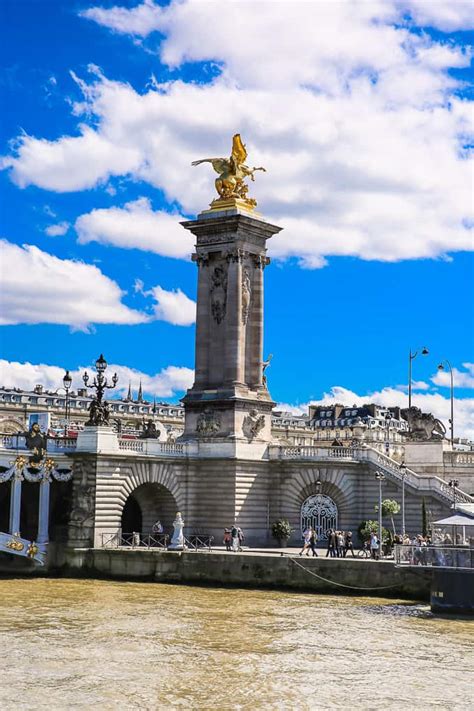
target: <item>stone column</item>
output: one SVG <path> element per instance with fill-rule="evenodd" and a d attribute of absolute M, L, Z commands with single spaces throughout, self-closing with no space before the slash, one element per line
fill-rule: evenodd
<path fill-rule="evenodd" d="M 11 484 L 10 512 L 9 531 L 10 534 L 20 533 L 21 496 L 22 488 L 22 474 L 18 471 L 16 471 Z"/>
<path fill-rule="evenodd" d="M 242 330 L 242 257 L 241 250 L 233 250 L 226 256 L 229 264 L 228 269 L 225 348 L 224 383 L 231 384 L 244 384 L 244 364 L 241 351 Z"/>
<path fill-rule="evenodd" d="M 39 516 L 38 523 L 37 544 L 46 544 L 49 540 L 49 517 L 50 495 L 50 482 L 48 478 L 43 478 L 40 483 L 39 502 Z"/>
<path fill-rule="evenodd" d="M 263 273 L 267 258 L 262 255 L 254 255 L 254 261 L 255 271 L 254 269 L 253 291 L 251 317 L 253 324 L 253 338 L 249 354 L 250 372 L 250 378 L 251 386 L 256 389 L 262 386 L 263 337 L 263 300 L 264 296 L 263 287 Z"/>
<path fill-rule="evenodd" d="M 195 383 L 194 387 L 198 389 L 207 386 L 209 378 L 209 345 L 210 327 L 209 329 L 210 309 L 209 256 L 206 254 L 195 254 L 192 259 L 197 263 L 198 270 L 197 306 L 196 323 L 195 350 Z"/>

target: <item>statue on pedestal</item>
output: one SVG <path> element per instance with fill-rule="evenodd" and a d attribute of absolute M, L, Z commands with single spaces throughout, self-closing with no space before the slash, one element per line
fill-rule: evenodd
<path fill-rule="evenodd" d="M 168 547 L 169 550 L 185 550 L 186 546 L 185 546 L 183 530 L 184 526 L 184 522 L 180 512 L 177 512 L 176 517 L 173 523 L 174 531 L 172 537 L 171 543 Z"/>
<path fill-rule="evenodd" d="M 240 200 L 250 209 L 254 209 L 257 204 L 256 200 L 248 197 L 248 185 L 243 181 L 247 176 L 253 181 L 255 180 L 254 175 L 254 171 L 267 171 L 262 167 L 249 168 L 244 162 L 247 157 L 246 148 L 241 139 L 240 134 L 233 135 L 232 153 L 229 159 L 223 158 L 209 158 L 197 160 L 192 162 L 193 167 L 205 162 L 210 162 L 219 176 L 215 181 L 215 186 L 219 196 L 211 205 L 213 207 L 223 207 L 223 203 L 232 199 Z"/>

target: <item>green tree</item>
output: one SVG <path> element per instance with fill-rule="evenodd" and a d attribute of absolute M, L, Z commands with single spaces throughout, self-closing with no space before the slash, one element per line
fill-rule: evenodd
<path fill-rule="evenodd" d="M 369 539 L 371 531 L 375 531 L 378 535 L 379 531 L 379 526 L 378 521 L 372 520 L 366 520 L 362 521 L 358 528 L 358 536 L 362 543 L 363 542 Z M 382 541 L 385 542 L 389 539 L 389 531 L 382 526 Z"/>
<path fill-rule="evenodd" d="M 382 516 L 386 516 L 390 517 L 394 537 L 396 534 L 394 520 L 394 516 L 400 512 L 400 506 L 397 501 L 389 499 L 385 499 L 382 503 Z"/>

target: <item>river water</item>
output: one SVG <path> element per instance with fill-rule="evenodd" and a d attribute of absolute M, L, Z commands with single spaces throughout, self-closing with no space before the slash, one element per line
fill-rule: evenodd
<path fill-rule="evenodd" d="M 473 709 L 474 671 L 474 621 L 433 617 L 427 607 L 383 599 L 356 597 L 325 596 L 276 592 L 82 580 L 24 579 L 0 581 L 0 711 L 82 709 L 211 709 L 215 711 L 249 709 Z"/>

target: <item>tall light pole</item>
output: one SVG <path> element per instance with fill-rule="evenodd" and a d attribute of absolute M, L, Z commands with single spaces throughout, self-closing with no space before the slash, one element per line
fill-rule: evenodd
<path fill-rule="evenodd" d="M 456 487 L 458 487 L 459 483 L 460 482 L 456 479 L 451 479 L 448 484 L 452 488 L 453 492 L 453 509 L 456 510 Z"/>
<path fill-rule="evenodd" d="M 89 418 L 85 426 L 109 425 L 109 409 L 106 402 L 102 399 L 106 389 L 112 389 L 116 387 L 118 381 L 118 377 L 116 373 L 112 376 L 112 381 L 110 385 L 107 378 L 104 374 L 108 366 L 107 362 L 102 354 L 101 354 L 95 363 L 96 374 L 92 382 L 89 386 L 89 376 L 87 370 L 83 375 L 83 381 L 86 387 L 93 388 L 96 392 L 89 406 Z"/>
<path fill-rule="evenodd" d="M 402 479 L 402 502 L 401 506 L 402 510 L 402 534 L 404 538 L 406 531 L 405 522 L 405 480 L 407 472 L 407 468 L 404 462 L 402 461 L 399 467 L 399 471 Z"/>
<path fill-rule="evenodd" d="M 66 393 L 65 398 L 65 418 L 66 422 L 65 431 L 66 437 L 68 433 L 69 419 L 69 391 L 71 387 L 72 383 L 72 379 L 68 370 L 67 369 L 63 378 L 63 385 Z"/>
<path fill-rule="evenodd" d="M 445 371 L 445 363 L 449 369 L 450 375 L 450 393 L 451 417 L 449 421 L 450 425 L 450 432 L 451 446 L 453 449 L 454 443 L 454 392 L 453 371 L 452 367 L 449 361 L 445 359 L 438 366 L 438 371 Z"/>
<path fill-rule="evenodd" d="M 382 556 L 382 496 L 382 483 L 385 479 L 385 475 L 381 472 L 377 470 L 375 473 L 375 478 L 379 483 L 379 509 L 378 513 L 379 523 L 379 555 Z"/>
<path fill-rule="evenodd" d="M 418 356 L 418 351 L 413 352 L 410 348 L 409 355 L 409 366 L 408 389 L 408 406 L 410 410 L 412 401 L 412 361 Z M 424 346 L 421 350 L 421 355 L 428 355 L 429 353 L 428 349 Z"/>

